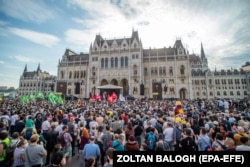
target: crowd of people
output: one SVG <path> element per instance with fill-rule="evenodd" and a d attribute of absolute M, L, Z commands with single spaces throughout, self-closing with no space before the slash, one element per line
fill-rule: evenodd
<path fill-rule="evenodd" d="M 113 151 L 179 151 L 183 150 L 188 151 L 250 151 L 250 111 L 249 102 L 243 102 L 241 107 L 237 106 L 230 100 L 223 99 L 215 100 L 182 100 L 180 103 L 184 111 L 182 117 L 185 121 L 180 122 L 175 120 L 176 101 L 170 100 L 147 100 L 135 99 L 137 100 L 123 102 L 117 101 L 111 105 L 105 101 L 82 100 L 74 101 L 68 101 L 63 105 L 59 105 L 51 104 L 47 101 L 38 101 L 20 105 L 19 100 L 6 100 L 1 103 L 0 128 L 0 167 L 25 167 L 37 167 L 48 166 L 52 167 L 61 166 L 71 166 L 72 162 L 72 157 L 77 156 L 80 162 L 79 166 L 94 167 L 113 167 Z"/>

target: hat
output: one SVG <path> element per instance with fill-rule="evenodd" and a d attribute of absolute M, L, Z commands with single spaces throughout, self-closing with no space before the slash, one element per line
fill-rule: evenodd
<path fill-rule="evenodd" d="M 135 141 L 135 139 L 134 135 L 130 135 L 128 139 L 128 140 L 133 141 Z"/>

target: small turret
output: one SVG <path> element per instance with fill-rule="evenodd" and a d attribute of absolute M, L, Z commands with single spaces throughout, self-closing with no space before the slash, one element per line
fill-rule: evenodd
<path fill-rule="evenodd" d="M 37 72 L 41 71 L 40 67 L 40 63 L 39 63 L 37 68 Z"/>
<path fill-rule="evenodd" d="M 206 58 L 203 47 L 203 44 L 201 42 L 201 59 L 204 60 Z"/>
<path fill-rule="evenodd" d="M 27 72 L 27 65 L 26 63 L 23 73 Z"/>

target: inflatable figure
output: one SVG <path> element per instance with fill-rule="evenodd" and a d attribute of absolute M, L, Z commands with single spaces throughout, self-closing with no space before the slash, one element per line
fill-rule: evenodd
<path fill-rule="evenodd" d="M 176 106 L 174 112 L 174 121 L 177 122 L 178 122 L 184 125 L 186 124 L 186 121 L 184 117 L 184 107 L 181 103 L 180 101 L 176 101 L 175 106 Z"/>

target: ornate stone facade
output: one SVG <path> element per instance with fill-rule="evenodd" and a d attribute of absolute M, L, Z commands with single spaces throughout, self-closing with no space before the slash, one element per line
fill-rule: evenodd
<path fill-rule="evenodd" d="M 56 81 L 56 76 L 53 76 L 49 74 L 49 73 L 45 71 L 43 72 L 40 68 L 40 63 L 36 71 L 28 71 L 27 68 L 27 64 L 25 67 L 23 73 L 20 78 L 19 85 L 18 96 L 29 95 L 31 94 L 36 95 L 38 91 L 42 91 L 46 97 L 50 91 L 54 91 L 54 89 Z"/>
<path fill-rule="evenodd" d="M 156 99 L 194 99 L 201 98 L 208 99 L 219 98 L 242 99 L 247 98 L 249 94 L 249 84 L 247 78 L 247 74 L 246 70 L 231 70 L 211 71 L 208 67 L 208 62 L 202 44 L 201 45 L 201 51 L 200 55 L 190 54 L 183 45 L 181 40 L 177 39 L 172 47 L 152 49 L 144 49 L 140 40 L 138 32 L 133 30 L 131 37 L 127 37 L 116 39 L 105 39 L 100 35 L 96 35 L 94 42 L 90 46 L 88 54 L 79 54 L 67 49 L 58 64 L 58 77 L 56 83 L 56 91 L 61 92 L 66 96 L 73 96 L 79 98 L 89 98 L 91 93 L 96 94 L 101 92 L 96 87 L 109 84 L 120 86 L 123 88 L 121 93 L 125 96 L 131 95 L 137 98 L 142 97 L 146 97 Z"/>

